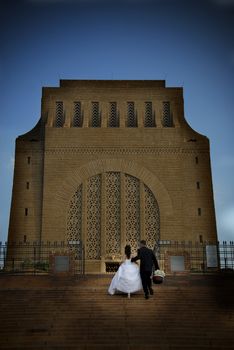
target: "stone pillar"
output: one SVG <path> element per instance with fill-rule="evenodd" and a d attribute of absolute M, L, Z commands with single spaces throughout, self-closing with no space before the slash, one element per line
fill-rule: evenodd
<path fill-rule="evenodd" d="M 105 191 L 106 185 L 106 175 L 107 174 L 103 173 L 101 175 L 101 273 L 105 273 L 106 271 L 105 263 L 106 249 L 106 195 Z"/>
<path fill-rule="evenodd" d="M 84 103 L 83 101 L 81 105 L 83 116 L 83 127 L 85 128 L 89 127 L 89 122 L 91 114 L 91 105 L 90 101 L 84 101 Z"/>
<path fill-rule="evenodd" d="M 145 197 L 144 188 L 144 184 L 141 180 L 140 183 L 140 187 L 139 185 L 140 193 L 140 239 L 146 239 L 145 230 Z"/>
<path fill-rule="evenodd" d="M 141 102 L 136 102 L 135 105 L 135 111 L 137 119 L 137 126 L 141 128 L 144 127 L 144 101 L 139 101 Z"/>
<path fill-rule="evenodd" d="M 86 241 L 87 235 L 87 181 L 84 181 L 82 185 L 82 230 L 81 237 L 83 245 L 84 253 L 84 258 L 86 261 L 87 251 L 86 253 L 87 247 Z"/>
<path fill-rule="evenodd" d="M 73 111 L 72 106 L 73 108 L 73 103 L 69 101 L 64 101 L 64 125 L 62 126 L 67 127 L 73 126 L 72 125 L 72 120 L 73 114 L 72 116 L 73 112 L 72 114 Z"/>
<path fill-rule="evenodd" d="M 158 128 L 162 128 L 162 101 L 156 101 L 154 102 L 152 107 L 155 114 L 155 119 L 157 129 Z"/>
<path fill-rule="evenodd" d="M 101 127 L 104 128 L 108 127 L 107 126 L 108 118 L 109 109 L 107 108 L 109 107 L 107 102 L 100 102 L 99 108 L 100 108 L 101 123 Z"/>
<path fill-rule="evenodd" d="M 120 218 L 121 220 L 121 254 L 123 254 L 125 245 L 126 245 L 126 232 L 125 213 L 125 175 L 126 174 L 122 173 L 120 175 L 120 190 L 121 210 Z"/>
<path fill-rule="evenodd" d="M 55 102 L 50 102 L 48 108 L 48 117 L 46 126 L 51 127 L 55 126 L 54 125 L 55 119 Z"/>
<path fill-rule="evenodd" d="M 120 119 L 120 127 L 125 128 L 126 120 L 126 103 L 125 101 L 121 101 L 119 102 L 118 103 L 118 107 Z"/>
<path fill-rule="evenodd" d="M 180 125 L 179 121 L 180 117 L 182 120 L 183 116 L 183 111 L 181 107 L 181 105 L 178 100 L 176 100 L 171 102 L 171 110 L 173 121 L 173 126 L 178 127 Z"/>

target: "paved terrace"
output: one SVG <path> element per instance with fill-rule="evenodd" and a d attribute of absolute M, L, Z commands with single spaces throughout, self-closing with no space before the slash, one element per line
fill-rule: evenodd
<path fill-rule="evenodd" d="M 98 349 L 103 350 L 132 349 L 137 350 L 148 349 L 234 349 L 234 274 L 214 275 L 168 276 L 163 285 L 154 287 L 155 293 L 149 300 L 145 300 L 142 292 L 135 294 L 129 299 L 124 295 L 108 296 L 107 291 L 112 275 L 96 276 L 88 276 L 76 279 L 47 276 L 24 276 L 0 275 L 1 324 L 0 329 L 0 349 L 62 349 L 67 350 L 72 349 L 85 350 Z"/>

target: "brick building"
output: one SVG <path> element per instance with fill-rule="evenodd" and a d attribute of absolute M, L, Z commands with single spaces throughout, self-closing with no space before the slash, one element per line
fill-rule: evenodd
<path fill-rule="evenodd" d="M 105 271 L 105 262 L 121 256 L 126 243 L 130 243 L 134 254 L 139 239 L 145 238 L 149 246 L 157 250 L 161 241 L 217 242 L 217 238 L 212 183 L 210 161 L 209 140 L 192 129 L 184 118 L 182 88 L 165 87 L 165 81 L 159 80 L 148 81 L 106 80 L 60 80 L 60 87 L 43 87 L 42 94 L 41 117 L 37 125 L 29 132 L 18 137 L 16 141 L 15 166 L 9 232 L 9 242 L 42 242 L 49 241 L 82 242 L 85 249 L 86 268 L 87 272 L 96 272 Z"/>

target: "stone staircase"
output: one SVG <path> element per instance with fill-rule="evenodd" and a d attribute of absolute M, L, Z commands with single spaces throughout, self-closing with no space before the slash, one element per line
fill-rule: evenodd
<path fill-rule="evenodd" d="M 112 275 L 96 276 L 90 276 L 75 278 L 57 278 L 50 276 L 13 276 L 0 275 L 0 309 L 1 315 L 0 338 L 0 349 L 88 349 L 112 350 L 123 349 L 218 349 L 234 349 L 234 280 L 233 275 L 168 276 L 162 285 L 154 286 L 155 293 L 149 300 L 145 300 L 142 292 L 136 293 L 129 300 L 125 294 L 110 296 L 106 292 L 111 279 Z"/>

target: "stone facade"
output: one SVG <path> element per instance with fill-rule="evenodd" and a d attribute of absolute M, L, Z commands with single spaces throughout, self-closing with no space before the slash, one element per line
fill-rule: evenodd
<path fill-rule="evenodd" d="M 60 80 L 60 87 L 44 87 L 42 91 L 41 117 L 37 125 L 29 132 L 17 138 L 16 145 L 14 179 L 8 241 L 25 242 L 60 241 L 71 242 L 81 240 L 85 249 L 86 272 L 105 272 L 105 262 L 121 258 L 126 243 L 130 243 L 134 254 L 139 238 L 146 238 L 149 245 L 157 251 L 159 246 L 159 241 L 206 241 L 217 243 L 217 238 L 211 172 L 210 161 L 209 140 L 204 136 L 196 132 L 189 126 L 184 117 L 182 88 L 165 87 L 165 81 L 132 81 Z"/>

